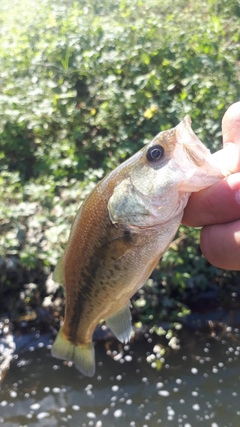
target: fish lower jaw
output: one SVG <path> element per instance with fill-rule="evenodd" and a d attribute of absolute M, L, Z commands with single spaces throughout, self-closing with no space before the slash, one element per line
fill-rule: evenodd
<path fill-rule="evenodd" d="M 185 208 L 188 202 L 191 193 L 189 192 L 179 192 L 175 203 L 170 206 L 166 205 L 159 209 L 159 207 L 155 206 L 151 208 L 152 224 L 148 228 L 158 227 L 162 226 L 163 227 L 168 224 L 176 223 L 180 224 L 183 214 Z"/>

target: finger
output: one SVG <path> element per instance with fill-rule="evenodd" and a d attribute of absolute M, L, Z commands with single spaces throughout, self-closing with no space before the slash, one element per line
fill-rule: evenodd
<path fill-rule="evenodd" d="M 203 228 L 201 231 L 201 237 L 200 244 L 202 252 L 206 259 L 213 265 L 220 268 L 230 270 L 240 270 L 240 220 L 228 224 L 208 226 Z"/>
<path fill-rule="evenodd" d="M 240 147 L 240 102 L 236 102 L 229 107 L 224 116 L 222 122 L 223 145 L 230 142 L 234 142 L 236 144 Z"/>
<path fill-rule="evenodd" d="M 193 193 L 190 198 L 184 213 L 183 223 L 192 226 L 198 226 L 216 223 L 220 223 L 222 217 L 222 222 L 227 222 L 239 218 L 239 208 L 237 200 L 239 199 L 240 180 L 238 175 L 233 175 L 209 188 L 197 193 Z M 232 173 L 240 171 L 240 101 L 229 107 L 222 120 L 223 138 L 224 149 L 220 150 L 212 155 L 220 162 L 222 169 Z"/>
<path fill-rule="evenodd" d="M 201 226 L 222 223 L 226 223 L 240 219 L 240 173 L 236 173 L 219 182 L 208 188 L 197 193 L 192 193 L 184 212 L 182 223 L 189 226 Z"/>
<path fill-rule="evenodd" d="M 217 161 L 221 169 L 222 175 L 227 176 L 231 174 L 231 173 L 235 173 L 240 171 L 240 146 L 239 146 L 233 142 L 228 142 L 230 143 L 225 143 L 224 148 L 214 153 L 213 152 L 213 156 Z M 240 134 L 240 130 L 239 128 L 239 132 Z"/>
<path fill-rule="evenodd" d="M 214 154 L 214 158 L 215 156 L 223 167 L 224 167 L 232 173 L 240 171 L 240 101 L 231 105 L 226 112 L 223 118 L 222 123 L 222 127 L 223 143 L 224 149 Z"/>

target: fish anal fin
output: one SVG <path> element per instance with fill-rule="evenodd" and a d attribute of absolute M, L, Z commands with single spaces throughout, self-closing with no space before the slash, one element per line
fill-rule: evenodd
<path fill-rule="evenodd" d="M 121 310 L 114 315 L 106 319 L 106 323 L 107 327 L 109 327 L 116 336 L 121 343 L 126 343 L 130 341 L 131 334 L 132 330 L 131 318 L 131 314 L 129 306 L 126 306 Z"/>
<path fill-rule="evenodd" d="M 61 359 L 65 360 L 72 361 L 78 370 L 83 374 L 90 377 L 94 376 L 95 370 L 95 356 L 94 345 L 91 341 L 87 344 L 75 344 L 70 342 L 65 336 L 61 328 L 51 349 L 52 356 Z"/>

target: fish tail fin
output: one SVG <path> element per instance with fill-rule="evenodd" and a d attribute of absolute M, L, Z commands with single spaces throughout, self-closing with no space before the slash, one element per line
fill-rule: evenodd
<path fill-rule="evenodd" d="M 91 377 L 95 374 L 95 358 L 94 343 L 90 342 L 86 344 L 75 344 L 69 341 L 65 336 L 61 328 L 52 347 L 51 353 L 53 357 L 66 360 L 73 362 L 78 370 L 85 375 Z"/>

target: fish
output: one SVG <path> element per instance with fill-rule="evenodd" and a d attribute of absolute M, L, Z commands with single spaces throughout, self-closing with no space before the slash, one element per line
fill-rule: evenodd
<path fill-rule="evenodd" d="M 77 369 L 83 374 L 92 377 L 95 372 L 95 352 L 92 338 L 94 330 L 100 321 L 104 320 L 120 342 L 129 343 L 132 332 L 130 302 L 133 295 L 144 285 L 177 232 L 190 194 L 212 185 L 228 174 L 192 130 L 190 117 L 186 116 L 176 127 L 161 132 L 140 150 L 120 165 L 99 182 L 81 205 L 73 223 L 65 250 L 54 271 L 53 279 L 64 286 L 66 297 L 64 321 L 53 344 L 51 352 L 53 357 L 73 362 Z"/>

